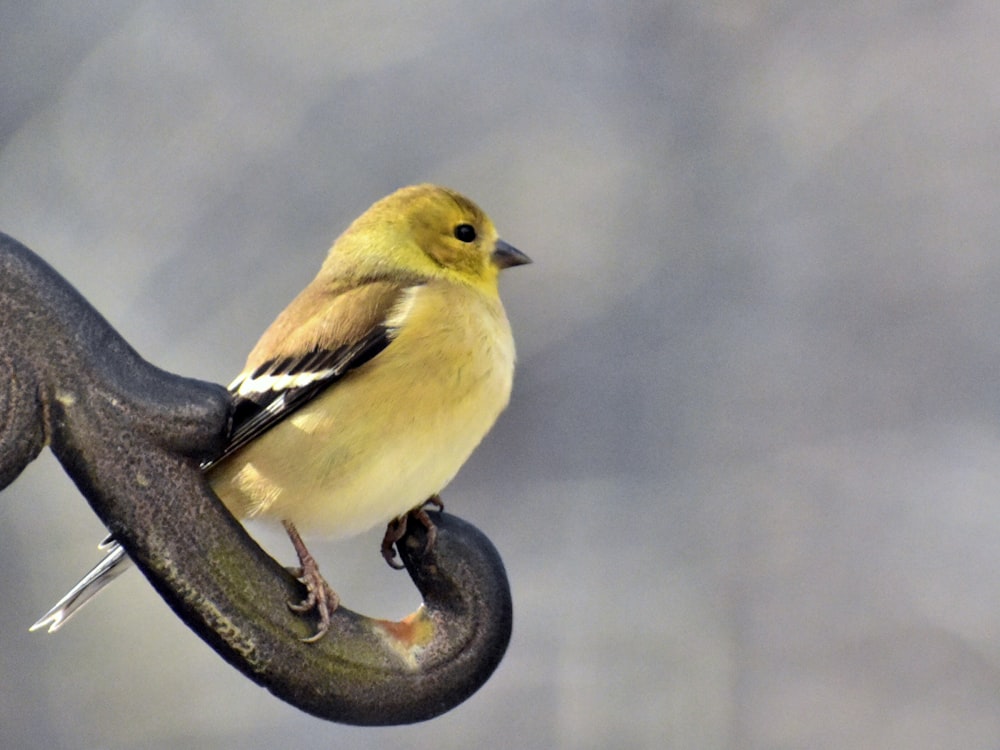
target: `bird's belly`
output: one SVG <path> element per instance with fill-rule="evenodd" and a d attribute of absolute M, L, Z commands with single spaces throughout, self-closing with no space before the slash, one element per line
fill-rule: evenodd
<path fill-rule="evenodd" d="M 427 452 L 423 440 L 397 439 L 374 454 L 365 451 L 351 452 L 343 449 L 330 456 L 321 470 L 303 458 L 303 452 L 295 449 L 295 439 L 289 442 L 290 452 L 283 462 L 247 460 L 223 482 L 213 482 L 213 487 L 233 513 L 242 517 L 292 521 L 301 531 L 337 537 L 352 536 L 402 515 L 442 489 L 459 469 L 464 460 L 453 448 L 452 455 Z M 467 439 L 462 441 L 468 455 L 478 441 Z"/>
<path fill-rule="evenodd" d="M 483 438 L 509 400 L 514 354 L 498 368 L 495 352 L 471 352 L 460 369 L 445 364 L 452 359 L 419 341 L 399 340 L 390 346 L 400 358 L 374 359 L 209 473 L 212 487 L 235 516 L 292 521 L 300 530 L 339 537 L 360 533 L 408 512 L 445 487 Z"/>

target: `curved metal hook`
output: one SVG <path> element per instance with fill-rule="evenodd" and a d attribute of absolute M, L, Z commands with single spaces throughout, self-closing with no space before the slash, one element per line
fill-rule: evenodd
<path fill-rule="evenodd" d="M 501 559 L 487 537 L 455 516 L 433 514 L 439 532 L 433 550 L 424 556 L 424 530 L 416 523 L 399 546 L 403 561 L 425 601 L 422 607 L 399 623 L 372 619 L 342 607 L 334 613 L 330 634 L 316 645 L 298 640 L 312 632 L 312 623 L 288 611 L 284 602 L 301 597 L 300 584 L 252 540 L 216 499 L 197 467 L 200 460 L 215 453 L 224 442 L 230 407 L 228 394 L 221 386 L 172 375 L 145 362 L 72 286 L 36 255 L 12 238 L 0 233 L 0 490 L 12 481 L 47 443 L 90 504 L 175 612 L 229 663 L 282 699 L 316 716 L 339 722 L 366 725 L 404 724 L 432 718 L 454 707 L 478 689 L 496 669 L 510 639 L 512 616 L 511 594 Z"/>

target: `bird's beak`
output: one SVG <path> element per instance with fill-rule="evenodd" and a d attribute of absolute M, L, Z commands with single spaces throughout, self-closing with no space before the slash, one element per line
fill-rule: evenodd
<path fill-rule="evenodd" d="M 529 257 L 513 246 L 503 241 L 498 239 L 491 255 L 492 261 L 498 268 L 503 269 L 515 266 L 533 263 Z"/>

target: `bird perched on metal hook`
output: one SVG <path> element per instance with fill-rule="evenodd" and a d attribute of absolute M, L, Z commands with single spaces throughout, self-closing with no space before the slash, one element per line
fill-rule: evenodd
<path fill-rule="evenodd" d="M 215 493 L 238 519 L 275 519 L 284 525 L 298 555 L 307 596 L 289 607 L 300 612 L 316 611 L 320 622 L 310 641 L 324 637 L 338 601 L 299 535 L 299 530 L 343 538 L 388 523 L 382 554 L 393 564 L 393 543 L 402 535 L 408 513 L 428 524 L 428 539 L 433 540 L 433 527 L 422 508 L 450 482 L 509 402 L 515 361 L 513 336 L 497 290 L 499 270 L 532 262 L 522 252 L 500 240 L 491 219 L 470 200 L 446 188 L 426 184 L 404 188 L 375 203 L 336 240 L 316 277 L 273 322 L 251 352 L 242 373 L 228 386 L 235 401 L 230 439 L 223 453 L 202 466 Z M 30 629 L 56 629 L 131 563 L 121 546 L 109 539 L 105 558 Z"/>

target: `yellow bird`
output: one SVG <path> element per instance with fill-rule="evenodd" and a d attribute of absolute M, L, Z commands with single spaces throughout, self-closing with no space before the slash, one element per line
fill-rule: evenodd
<path fill-rule="evenodd" d="M 321 621 L 312 641 L 325 635 L 338 599 L 323 579 L 297 530 L 342 538 L 388 523 L 382 554 L 393 564 L 393 544 L 401 535 L 410 511 L 429 524 L 421 509 L 451 481 L 509 402 L 515 361 L 513 336 L 497 290 L 500 269 L 532 262 L 522 252 L 500 240 L 491 219 L 470 200 L 446 188 L 426 184 L 404 188 L 375 203 L 336 240 L 316 277 L 272 323 L 249 355 L 243 371 L 229 386 L 235 402 L 233 426 L 226 451 L 203 467 L 214 492 L 237 518 L 282 521 L 298 554 L 308 598 L 290 607 L 303 612 L 315 609 Z M 121 546 L 109 540 L 107 556 L 31 629 L 55 630 L 131 563 Z"/>

